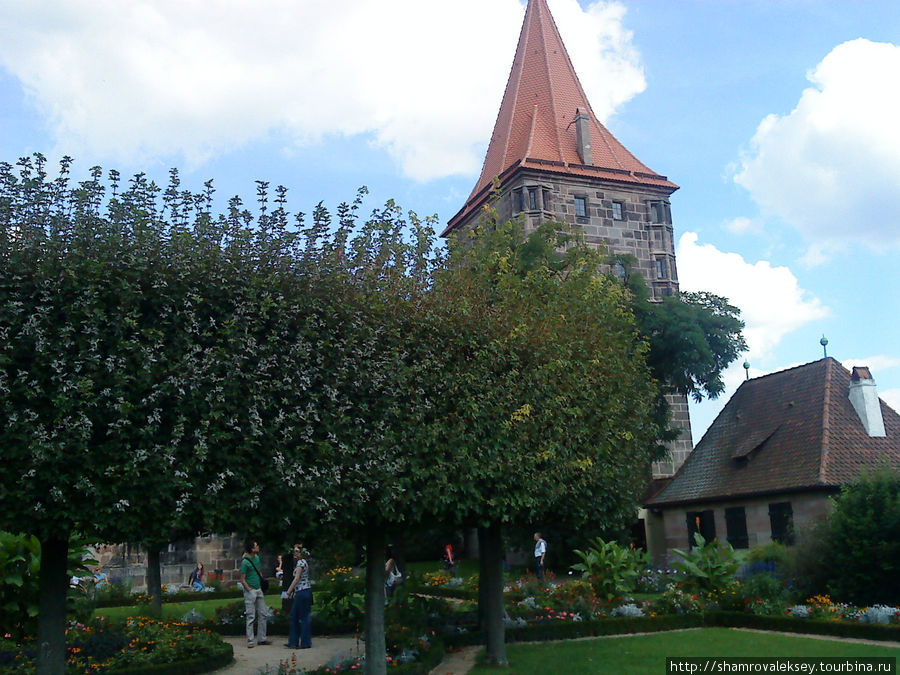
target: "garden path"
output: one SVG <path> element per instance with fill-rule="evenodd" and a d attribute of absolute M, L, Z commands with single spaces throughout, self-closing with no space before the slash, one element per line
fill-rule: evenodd
<path fill-rule="evenodd" d="M 300 650 L 288 649 L 283 646 L 286 641 L 286 636 L 274 635 L 270 645 L 259 645 L 252 649 L 247 648 L 244 636 L 222 638 L 234 647 L 235 662 L 231 665 L 214 672 L 224 675 L 257 675 L 267 667 L 270 673 L 276 673 L 280 662 L 289 660 L 296 654 L 298 668 L 313 668 L 323 665 L 336 656 L 341 660 L 361 655 L 364 651 L 364 643 L 353 637 L 337 637 L 317 636 L 313 638 L 313 646 L 309 649 Z"/>
<path fill-rule="evenodd" d="M 429 675 L 466 675 L 475 664 L 477 654 L 484 647 L 480 646 L 467 646 L 459 649 L 453 652 L 448 653 L 440 664 L 430 671 Z"/>

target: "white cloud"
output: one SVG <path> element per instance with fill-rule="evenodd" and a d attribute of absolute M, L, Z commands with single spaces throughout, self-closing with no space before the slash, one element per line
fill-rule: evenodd
<path fill-rule="evenodd" d="M 778 216 L 814 241 L 863 241 L 874 247 L 900 244 L 900 126 L 897 122 L 897 112 L 900 108 L 900 89 L 892 85 L 900 79 L 900 46 L 859 39 L 838 45 L 807 76 L 813 86 L 804 90 L 795 109 L 785 116 L 769 115 L 761 122 L 751 142 L 751 148 L 734 180 L 747 189 L 766 215 Z M 825 249 L 809 252 L 807 263 L 816 263 Z"/>
<path fill-rule="evenodd" d="M 864 366 L 869 368 L 873 377 L 877 380 L 880 372 L 894 368 L 900 367 L 900 358 L 886 355 L 874 355 L 866 358 L 851 358 L 842 360 L 842 365 L 849 370 L 854 366 Z"/>
<path fill-rule="evenodd" d="M 891 389 L 880 392 L 880 398 L 890 406 L 895 412 L 900 411 L 900 389 Z"/>
<path fill-rule="evenodd" d="M 829 310 L 815 297 L 800 287 L 796 278 L 788 267 L 773 267 L 766 260 L 751 264 L 738 254 L 724 252 L 709 244 L 698 244 L 697 233 L 687 232 L 679 240 L 676 253 L 682 289 L 688 291 L 708 290 L 728 298 L 732 304 L 739 308 L 746 325 L 744 335 L 748 345 L 748 358 L 766 358 L 785 335 L 811 322 L 829 316 Z"/>
<path fill-rule="evenodd" d="M 265 0 L 249 3 L 232 0 L 211 4 L 195 0 L 35 0 L 25 3 L 6 3 L 0 19 L 0 64 L 20 80 L 29 97 L 51 127 L 62 151 L 129 162 L 180 155 L 193 164 L 253 141 L 273 137 L 286 143 L 311 144 L 330 134 L 364 134 L 393 157 L 407 175 L 421 180 L 478 170 L 502 95 L 523 17 L 523 6 L 516 0 L 457 0 L 453 4 L 408 0 Z M 596 113 L 605 119 L 646 85 L 629 32 L 622 27 L 624 7 L 616 2 L 596 2 L 583 11 L 576 0 L 550 0 L 550 5 Z"/>
<path fill-rule="evenodd" d="M 758 233 L 764 229 L 761 221 L 741 216 L 727 221 L 722 225 L 725 229 L 735 234 Z"/>

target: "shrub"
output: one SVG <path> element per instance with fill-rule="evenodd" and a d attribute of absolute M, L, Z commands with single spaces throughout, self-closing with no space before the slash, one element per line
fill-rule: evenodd
<path fill-rule="evenodd" d="M 571 566 L 572 569 L 582 573 L 582 579 L 589 581 L 598 595 L 606 599 L 611 599 L 634 591 L 640 576 L 647 566 L 646 554 L 636 549 L 621 546 L 614 542 L 605 542 L 598 536 L 586 551 L 577 550 L 573 551 L 582 561 Z"/>
<path fill-rule="evenodd" d="M 723 545 L 716 539 L 707 543 L 698 531 L 694 536 L 696 546 L 687 552 L 676 549 L 672 551 L 681 559 L 674 562 L 674 566 L 685 575 L 684 583 L 689 587 L 706 593 L 710 593 L 724 588 L 731 580 L 738 567 L 733 548 L 729 544 Z"/>
<path fill-rule="evenodd" d="M 882 602 L 900 605 L 900 474 L 882 472 L 871 475 L 865 475 L 857 482 L 843 489 L 835 504 L 826 535 L 826 552 L 830 563 L 825 587 L 833 596 L 841 600 L 867 605 Z"/>
<path fill-rule="evenodd" d="M 700 598 L 697 594 L 687 592 L 682 588 L 674 584 L 669 584 L 662 594 L 661 594 L 651 602 L 651 609 L 655 614 L 662 615 L 670 615 L 691 614 L 699 612 L 703 609 Z"/>

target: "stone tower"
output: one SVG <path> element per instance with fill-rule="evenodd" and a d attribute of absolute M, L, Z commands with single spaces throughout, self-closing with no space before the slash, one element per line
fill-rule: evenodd
<path fill-rule="evenodd" d="M 612 254 L 631 254 L 656 299 L 669 295 L 678 289 L 672 222 L 669 197 L 679 187 L 638 160 L 600 122 L 591 108 L 545 0 L 529 0 L 513 64 L 479 179 L 463 207 L 449 221 L 443 235 L 468 228 L 478 221 L 482 207 L 490 198 L 495 177 L 499 179 L 500 197 L 494 205 L 502 221 L 522 214 L 527 227 L 534 227 L 546 220 L 558 220 L 581 226 L 589 243 L 604 245 Z M 670 448 L 670 461 L 654 463 L 654 477 L 672 475 L 691 451 L 690 423 L 686 396 L 670 397 L 674 422 L 683 432 Z"/>

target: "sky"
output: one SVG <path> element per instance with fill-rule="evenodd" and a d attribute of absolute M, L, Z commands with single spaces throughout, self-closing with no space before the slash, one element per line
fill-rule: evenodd
<path fill-rule="evenodd" d="M 681 187 L 671 198 L 681 289 L 722 294 L 741 310 L 749 350 L 726 371 L 726 393 L 691 407 L 695 443 L 746 376 L 755 377 L 822 358 L 821 337 L 828 337 L 827 353 L 845 365 L 869 365 L 883 400 L 900 410 L 900 360 L 897 256 L 900 252 L 900 19 L 895 0 L 618 0 L 547 0 L 596 115 L 634 155 Z M 478 177 L 511 65 L 525 9 L 524 0 L 216 0 L 0 0 L 0 162 L 40 152 L 56 163 L 63 154 L 75 157 L 75 175 L 85 176 L 93 164 L 166 182 L 169 168 L 179 167 L 183 188 L 198 190 L 212 177 L 222 204 L 233 194 L 253 202 L 256 179 L 286 186 L 291 209 L 308 212 L 320 201 L 331 207 L 353 198 L 359 186 L 369 187 L 368 209 L 391 199 L 422 216 L 436 214 L 442 225 L 458 211 Z"/>

